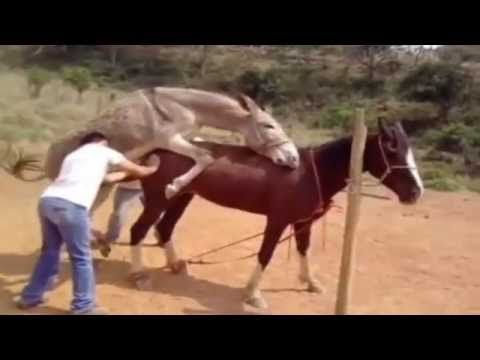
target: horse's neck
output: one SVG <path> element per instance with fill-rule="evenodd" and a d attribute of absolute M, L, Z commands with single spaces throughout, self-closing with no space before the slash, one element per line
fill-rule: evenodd
<path fill-rule="evenodd" d="M 326 145 L 316 151 L 315 160 L 317 168 L 319 171 L 319 176 L 323 190 L 324 196 L 326 199 L 330 199 L 347 186 L 347 181 L 349 177 L 351 154 L 353 138 L 351 136 Z M 367 139 L 364 158 L 363 171 L 364 172 L 368 170 L 366 160 L 371 149 L 377 138 L 375 135 L 369 135 Z"/>
<path fill-rule="evenodd" d="M 225 130 L 244 132 L 248 124 L 247 118 L 248 114 L 236 101 L 224 95 L 203 91 L 191 89 L 159 88 L 155 88 L 155 92 L 160 102 L 162 97 L 164 97 L 174 101 L 188 109 L 194 113 L 197 125 L 202 126 L 214 127 Z"/>
<path fill-rule="evenodd" d="M 325 199 L 330 199 L 343 189 L 346 187 L 349 174 L 349 170 L 351 154 L 352 138 L 346 138 L 324 146 L 316 151 L 315 160 L 318 171 L 323 193 Z"/>

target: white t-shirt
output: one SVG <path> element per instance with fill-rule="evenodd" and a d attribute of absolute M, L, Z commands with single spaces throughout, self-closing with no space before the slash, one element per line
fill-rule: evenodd
<path fill-rule="evenodd" d="M 126 159 L 122 154 L 104 145 L 92 143 L 83 146 L 65 157 L 59 175 L 46 190 L 41 197 L 52 197 L 64 199 L 78 205 L 86 207 L 89 210 L 93 204 L 110 165 L 117 165 Z"/>

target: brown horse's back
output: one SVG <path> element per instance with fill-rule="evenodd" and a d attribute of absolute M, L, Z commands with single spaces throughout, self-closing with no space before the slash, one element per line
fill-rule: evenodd
<path fill-rule="evenodd" d="M 273 207 L 288 206 L 287 202 L 299 190 L 305 171 L 304 164 L 295 170 L 274 165 L 270 160 L 259 155 L 246 147 L 229 145 L 223 145 L 203 142 L 196 145 L 209 149 L 212 153 L 216 161 L 191 183 L 183 192 L 192 192 L 208 200 L 220 205 L 259 214 L 268 214 Z M 173 179 L 193 166 L 193 161 L 186 157 L 166 151 L 160 150 L 155 152 L 161 157 L 161 165 L 158 172 L 151 177 L 143 181 L 146 193 L 154 193 L 156 197 L 160 196 L 167 184 Z"/>

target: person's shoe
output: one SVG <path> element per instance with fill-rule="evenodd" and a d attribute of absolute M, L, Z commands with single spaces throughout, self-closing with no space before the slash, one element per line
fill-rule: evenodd
<path fill-rule="evenodd" d="M 19 310 L 29 310 L 45 304 L 46 300 L 45 298 L 37 302 L 33 303 L 28 303 L 24 301 L 21 297 L 22 296 L 18 296 L 14 298 L 14 302 L 16 306 Z"/>
<path fill-rule="evenodd" d="M 95 307 L 91 309 L 84 312 L 74 312 L 73 315 L 81 315 L 98 316 L 102 316 L 109 315 L 107 311 L 104 309 L 99 307 Z"/>

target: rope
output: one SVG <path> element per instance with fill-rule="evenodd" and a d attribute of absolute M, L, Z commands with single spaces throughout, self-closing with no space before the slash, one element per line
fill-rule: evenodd
<path fill-rule="evenodd" d="M 322 249 L 325 253 L 326 249 L 326 245 L 327 229 L 327 214 L 325 214 L 323 218 L 322 231 Z"/>
<path fill-rule="evenodd" d="M 218 252 L 221 250 L 234 246 L 239 244 L 259 237 L 265 233 L 261 233 L 251 237 L 232 243 L 226 245 L 209 251 L 205 253 L 199 254 L 191 257 L 186 260 L 187 263 L 193 265 L 217 265 L 227 263 L 236 262 L 249 259 L 254 257 L 260 254 L 257 252 L 241 257 L 228 260 L 216 261 L 206 261 L 202 259 L 196 260 L 195 259 L 205 256 L 206 253 L 210 254 Z M 301 228 L 301 229 L 297 231 L 293 231 L 287 236 L 281 239 L 276 245 L 279 245 L 293 238 L 296 234 L 300 234 L 304 232 L 309 226 L 309 222 Z M 318 220 L 318 218 L 312 221 L 314 222 Z"/>
<path fill-rule="evenodd" d="M 233 262 L 249 259 L 258 255 L 258 251 L 249 255 L 234 259 L 214 262 L 210 261 L 205 261 L 201 259 L 194 260 L 220 251 L 259 237 L 265 235 L 265 232 L 263 232 L 243 239 L 208 251 L 192 257 L 185 261 L 189 264 L 198 265 L 214 265 Z M 290 240 L 296 235 L 302 233 L 329 211 L 333 203 L 331 201 L 326 209 L 323 205 L 319 210 L 315 211 L 310 218 L 297 221 L 297 223 L 305 223 L 305 225 L 298 230 L 292 229 L 289 235 L 279 241 L 276 245 L 279 245 L 288 240 Z M 322 201 L 322 195 L 319 175 L 314 162 L 313 150 L 311 148 L 309 151 L 311 165 L 313 170 L 317 192 L 320 204 Z M 290 260 L 291 241 L 288 248 L 288 260 Z"/>
<path fill-rule="evenodd" d="M 304 220 L 300 220 L 296 223 L 305 223 L 306 225 L 296 232 L 292 231 L 288 236 L 280 240 L 277 245 L 291 239 L 296 233 L 298 234 L 303 232 L 311 223 L 312 225 L 324 215 L 322 231 L 323 249 L 325 252 L 326 246 L 327 222 L 326 215 L 332 206 L 339 208 L 341 207 L 334 205 L 330 202 L 326 209 L 322 208 L 314 213 L 310 218 Z M 259 237 L 264 235 L 264 232 L 263 232 L 247 238 L 206 252 L 192 257 L 186 263 L 198 265 L 213 265 L 239 261 L 248 259 L 258 255 L 258 253 L 255 253 L 235 259 L 215 262 L 211 262 L 200 260 L 196 261 L 194 259 L 218 252 L 219 251 L 239 244 Z M 386 155 L 381 142 L 381 138 L 379 135 L 378 143 L 381 154 L 386 167 L 385 171 L 379 179 L 373 184 L 369 184 L 362 180 L 362 185 L 368 187 L 375 187 L 380 186 L 385 179 L 395 170 L 400 169 L 414 169 L 409 166 L 391 166 Z M 317 169 L 314 162 L 313 150 L 310 148 L 309 153 L 318 195 L 320 204 L 322 201 L 322 197 L 320 181 Z M 388 197 L 356 191 L 352 189 L 352 183 L 351 179 L 346 179 L 348 189 L 341 192 L 358 193 L 363 196 L 383 200 L 390 200 L 390 198 Z M 290 259 L 290 250 L 291 244 L 290 242 L 288 252 L 288 259 Z"/>
<path fill-rule="evenodd" d="M 205 256 L 217 253 L 223 250 L 258 238 L 265 235 L 265 231 L 243 239 L 215 248 L 189 258 L 185 261 L 191 265 L 216 265 L 246 260 L 257 256 L 258 252 L 237 258 L 220 261 L 206 261 L 200 258 Z M 342 209 L 341 207 L 330 202 L 325 210 L 323 207 L 313 213 L 311 217 L 303 220 L 300 220 L 296 223 L 306 223 L 299 231 L 292 230 L 289 235 L 279 241 L 277 246 L 288 240 L 290 240 L 296 235 L 300 234 L 317 221 L 323 216 L 322 237 L 322 243 L 323 251 L 326 251 L 327 226 L 328 224 L 326 215 L 332 207 Z M 313 149 L 309 149 L 310 161 L 313 171 L 318 198 L 319 202 L 322 203 L 322 197 L 320 180 L 318 172 L 314 162 L 314 158 Z M 379 146 L 384 161 L 386 165 L 386 169 L 380 180 L 373 186 L 378 186 L 393 170 L 401 168 L 411 168 L 407 166 L 390 166 L 381 145 L 381 140 L 379 136 Z M 382 200 L 391 200 L 388 197 L 360 192 L 360 195 Z M 352 192 L 351 183 L 351 179 L 346 179 L 349 189 L 341 192 Z M 290 261 L 291 245 L 291 240 L 288 247 L 287 260 Z"/>

